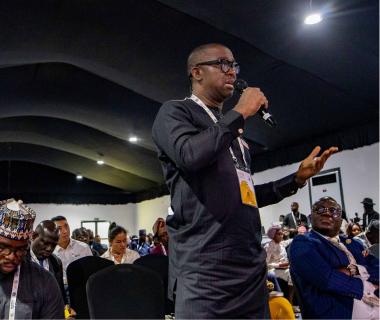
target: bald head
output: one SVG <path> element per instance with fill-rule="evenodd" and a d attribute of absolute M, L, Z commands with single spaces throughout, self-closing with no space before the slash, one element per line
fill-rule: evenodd
<path fill-rule="evenodd" d="M 31 247 L 32 251 L 36 257 L 40 260 L 44 260 L 50 257 L 58 243 L 60 235 L 60 231 L 58 227 L 55 222 L 49 220 L 45 220 L 38 224 L 33 233 L 31 238 L 32 242 Z"/>

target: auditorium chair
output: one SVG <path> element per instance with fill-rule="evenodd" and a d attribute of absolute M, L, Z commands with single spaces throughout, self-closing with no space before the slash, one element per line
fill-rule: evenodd
<path fill-rule="evenodd" d="M 157 272 L 160 276 L 162 280 L 164 285 L 165 305 L 165 314 L 170 315 L 174 313 L 174 302 L 168 298 L 168 277 L 169 259 L 167 256 L 158 254 L 149 254 L 135 260 L 133 264 L 148 268 L 152 270 Z"/>
<path fill-rule="evenodd" d="M 118 264 L 95 273 L 88 280 L 86 289 L 87 293 L 90 316 L 91 319 L 165 319 L 165 312 L 164 287 L 160 276 L 154 271 L 137 265 L 129 264 Z"/>
<path fill-rule="evenodd" d="M 114 262 L 103 258 L 92 256 L 86 256 L 70 263 L 67 267 L 67 277 L 69 288 L 69 293 L 71 301 L 71 306 L 77 314 L 76 319 L 89 319 L 90 317 L 87 299 L 86 290 L 86 284 L 91 275 L 103 269 L 114 265 Z"/>

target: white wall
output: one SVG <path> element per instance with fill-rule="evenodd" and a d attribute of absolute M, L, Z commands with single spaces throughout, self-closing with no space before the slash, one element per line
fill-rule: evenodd
<path fill-rule="evenodd" d="M 79 227 L 81 220 L 105 219 L 115 221 L 130 231 L 130 235 L 137 234 L 139 229 L 146 229 L 147 233 L 152 232 L 152 227 L 157 218 L 167 216 L 170 199 L 168 195 L 157 199 L 142 202 L 137 204 L 117 205 L 64 205 L 42 204 L 29 204 L 37 213 L 36 223 L 60 214 L 67 218 L 72 230 Z M 327 162 L 323 170 L 340 167 L 346 211 L 351 219 L 356 211 L 362 215 L 363 209 L 361 202 L 366 197 L 372 198 L 375 203 L 375 210 L 379 212 L 379 143 L 370 146 L 341 152 L 333 155 Z M 260 209 L 262 224 L 268 229 L 271 223 L 278 220 L 279 215 L 289 213 L 291 202 L 299 202 L 301 213 L 310 214 L 309 191 L 307 185 L 294 196 L 283 200 L 281 203 Z M 253 178 L 256 185 L 279 179 L 297 170 L 299 163 L 268 170 L 254 175 Z"/>
<path fill-rule="evenodd" d="M 28 204 L 36 213 L 36 218 L 35 225 L 44 220 L 49 220 L 53 217 L 59 215 L 65 216 L 72 231 L 77 228 L 81 227 L 81 220 L 94 220 L 95 218 L 99 218 L 99 220 L 109 220 L 114 221 L 128 230 L 129 229 L 131 236 L 135 230 L 136 220 L 135 222 L 136 214 L 136 204 L 118 205 L 67 205 L 45 204 Z"/>

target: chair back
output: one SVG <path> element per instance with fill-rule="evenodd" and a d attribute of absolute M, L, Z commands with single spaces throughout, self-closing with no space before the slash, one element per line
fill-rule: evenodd
<path fill-rule="evenodd" d="M 169 259 L 167 256 L 159 254 L 150 254 L 137 259 L 133 263 L 134 265 L 138 265 L 152 270 L 157 272 L 160 276 L 164 286 L 165 306 L 165 314 L 168 315 L 174 313 L 174 302 L 168 298 L 168 279 Z"/>
<path fill-rule="evenodd" d="M 114 265 L 114 262 L 103 258 L 92 256 L 86 256 L 70 263 L 67 267 L 67 277 L 69 288 L 69 293 L 71 302 L 71 306 L 77 314 L 76 319 L 89 319 L 90 317 L 87 299 L 86 290 L 86 284 L 91 275 L 103 269 Z"/>
<path fill-rule="evenodd" d="M 309 307 L 309 305 L 304 298 L 302 294 L 302 291 L 298 284 L 294 275 L 290 267 L 290 273 L 294 288 L 294 293 L 296 297 L 300 308 L 302 319 L 310 319 L 308 316 L 307 311 Z"/>
<path fill-rule="evenodd" d="M 91 319 L 165 319 L 164 288 L 163 283 L 160 277 L 156 272 L 140 266 L 131 264 L 118 264 L 100 271 L 92 275 L 87 282 L 87 293 L 90 316 Z"/>
<path fill-rule="evenodd" d="M 375 244 L 369 247 L 369 249 L 373 255 L 377 257 L 378 259 L 379 257 L 379 244 L 377 244 L 379 243 Z"/>

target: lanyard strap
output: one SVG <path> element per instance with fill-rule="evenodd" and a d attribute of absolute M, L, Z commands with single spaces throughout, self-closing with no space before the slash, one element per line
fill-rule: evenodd
<path fill-rule="evenodd" d="M 18 288 L 19 284 L 20 272 L 20 266 L 19 264 L 15 272 L 12 289 L 10 306 L 9 313 L 9 320 L 14 320 L 15 318 L 15 312 L 17 296 Z"/>
<path fill-rule="evenodd" d="M 30 251 L 32 259 L 38 264 L 40 264 L 39 261 L 35 255 L 32 249 Z M 43 260 L 43 266 L 48 272 L 49 270 L 49 266 L 48 259 L 44 259 L 46 260 Z"/>
<path fill-rule="evenodd" d="M 219 122 L 218 121 L 217 119 L 207 106 L 205 105 L 203 101 L 202 101 L 197 97 L 193 94 L 192 95 L 190 98 L 192 100 L 202 107 L 215 123 Z M 244 148 L 242 144 L 241 139 L 239 136 L 238 139 L 239 144 L 243 159 L 246 169 L 248 169 L 248 166 L 245 157 Z M 229 150 L 231 154 L 233 160 L 238 166 L 238 162 L 236 157 L 231 147 L 229 147 Z"/>
<path fill-rule="evenodd" d="M 297 230 L 298 227 L 298 224 L 297 223 L 293 212 L 292 211 L 292 216 Z"/>

